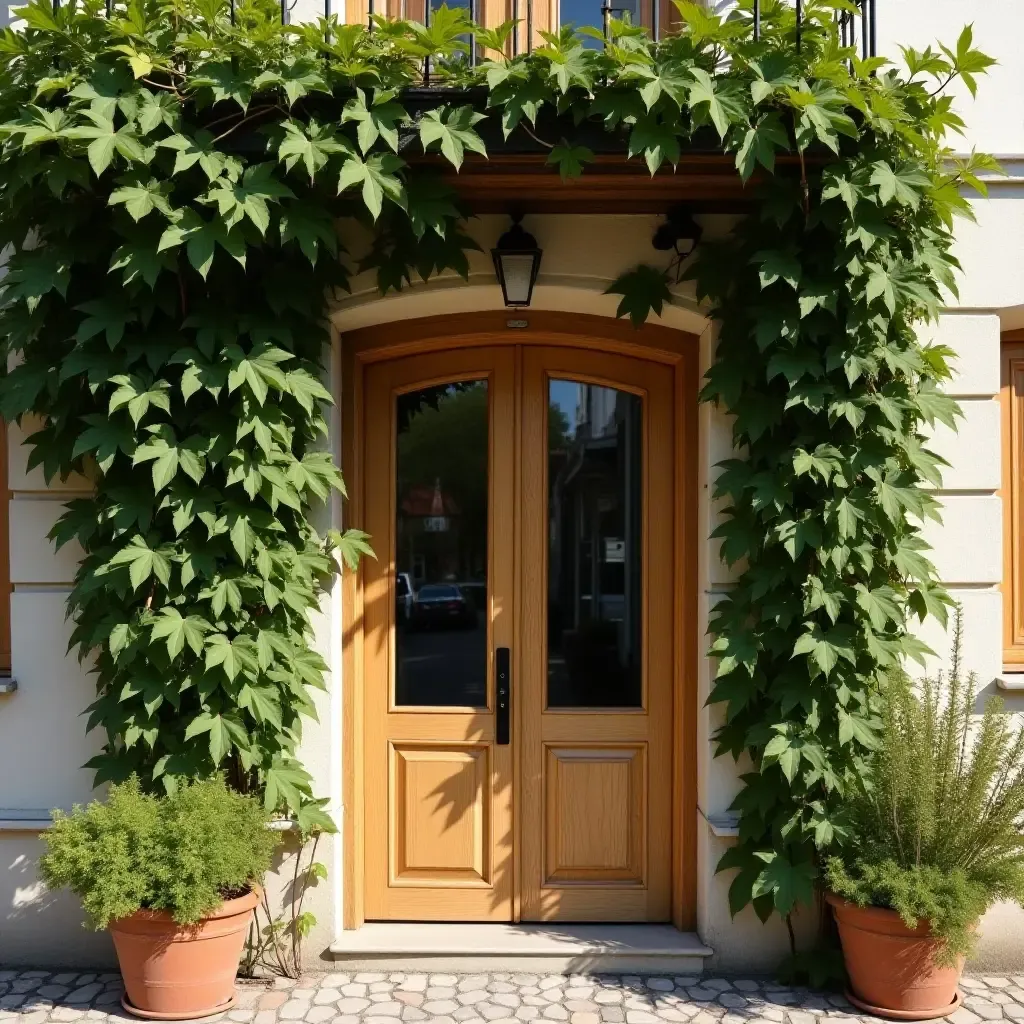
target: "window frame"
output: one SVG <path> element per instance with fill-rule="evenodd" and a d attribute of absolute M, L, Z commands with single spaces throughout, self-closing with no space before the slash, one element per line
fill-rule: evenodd
<path fill-rule="evenodd" d="M 6 422 L 0 417 L 0 676 L 10 675 L 12 668 L 11 592 L 9 511 L 10 495 L 8 464 L 8 431 Z"/>
<path fill-rule="evenodd" d="M 1003 595 L 1002 631 L 1003 639 L 1003 665 L 1009 671 L 1024 672 L 1024 329 L 1004 333 L 1001 338 L 1000 356 L 1001 458 L 1001 488 L 1003 535 L 1003 568 L 1000 589 Z"/>

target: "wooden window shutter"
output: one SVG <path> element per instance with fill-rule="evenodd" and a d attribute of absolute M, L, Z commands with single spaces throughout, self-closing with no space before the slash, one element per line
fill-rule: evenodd
<path fill-rule="evenodd" d="M 1024 670 L 1024 330 L 1004 334 L 1001 354 L 1002 468 L 1001 493 L 1003 508 L 1003 663 L 1009 668 Z"/>

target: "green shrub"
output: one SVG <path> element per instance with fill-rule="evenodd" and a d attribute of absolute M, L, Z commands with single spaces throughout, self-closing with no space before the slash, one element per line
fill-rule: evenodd
<path fill-rule="evenodd" d="M 992 903 L 1003 898 L 1024 903 L 1024 730 L 1015 728 L 998 698 L 989 699 L 981 716 L 975 714 L 977 676 L 961 673 L 962 613 L 957 608 L 952 666 L 949 674 L 913 684 L 903 675 L 892 676 L 884 694 L 884 730 L 871 764 L 871 775 L 849 806 L 849 833 L 840 855 L 827 860 L 826 877 L 831 890 L 859 905 L 886 907 L 897 911 L 908 926 L 927 919 L 934 933 L 944 940 L 943 961 L 970 953 L 975 923 Z"/>
<path fill-rule="evenodd" d="M 170 796 L 158 797 L 143 793 L 136 777 L 112 787 L 106 802 L 93 801 L 86 807 L 76 806 L 70 815 L 55 810 L 53 827 L 45 835 L 47 851 L 41 859 L 41 876 L 50 888 L 68 887 L 80 897 L 91 927 L 102 929 L 111 921 L 144 909 L 169 911 L 177 922 L 190 925 L 218 907 L 224 898 L 243 893 L 268 870 L 278 835 L 267 828 L 267 815 L 259 801 L 230 790 L 220 776 L 181 786 Z"/>

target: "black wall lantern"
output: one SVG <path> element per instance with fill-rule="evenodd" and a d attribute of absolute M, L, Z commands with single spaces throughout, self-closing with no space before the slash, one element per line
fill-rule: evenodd
<path fill-rule="evenodd" d="M 703 229 L 694 219 L 689 209 L 684 205 L 678 205 L 671 208 L 666 216 L 665 222 L 658 227 L 652 240 L 653 247 L 660 251 L 673 251 L 675 256 L 669 269 L 675 266 L 678 284 L 682 270 L 682 264 L 695 250 L 702 236 Z"/>
<path fill-rule="evenodd" d="M 542 255 L 535 238 L 520 226 L 521 215 L 513 215 L 513 225 L 502 235 L 492 253 L 496 273 L 506 307 L 529 307 L 533 291 L 538 274 Z"/>

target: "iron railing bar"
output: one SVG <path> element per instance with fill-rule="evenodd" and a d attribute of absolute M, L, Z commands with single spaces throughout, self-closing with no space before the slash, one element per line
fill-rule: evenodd
<path fill-rule="evenodd" d="M 803 7 L 802 0 L 796 0 L 796 49 L 799 54 L 802 43 L 802 27 Z"/>
<path fill-rule="evenodd" d="M 520 31 L 519 18 L 519 4 L 518 0 L 512 0 L 511 9 L 511 17 L 514 23 L 514 27 L 511 38 L 512 48 L 512 58 L 517 57 L 519 52 L 519 35 Z"/>
<path fill-rule="evenodd" d="M 651 32 L 654 42 L 658 43 L 660 35 L 660 0 L 651 0 Z"/>
<path fill-rule="evenodd" d="M 374 25 L 373 21 L 375 12 L 375 5 L 374 0 L 368 0 L 367 14 L 368 20 L 368 30 L 371 34 L 373 31 Z"/>
<path fill-rule="evenodd" d="M 871 10 L 870 24 L 869 57 L 873 58 L 877 56 L 877 0 L 870 0 L 870 12 Z"/>
<path fill-rule="evenodd" d="M 753 37 L 755 42 L 759 41 L 761 32 L 761 13 L 760 0 L 753 0 Z"/>
<path fill-rule="evenodd" d="M 533 0 L 526 0 L 526 8 L 527 12 L 526 23 L 526 31 L 527 35 L 526 46 L 526 51 L 527 55 L 532 53 L 533 12 Z"/>
<path fill-rule="evenodd" d="M 431 21 L 432 7 L 432 0 L 424 0 L 425 9 L 424 10 L 424 26 L 429 29 Z M 430 78 L 430 59 L 428 55 L 424 60 L 423 80 L 424 86 L 428 86 Z"/>

